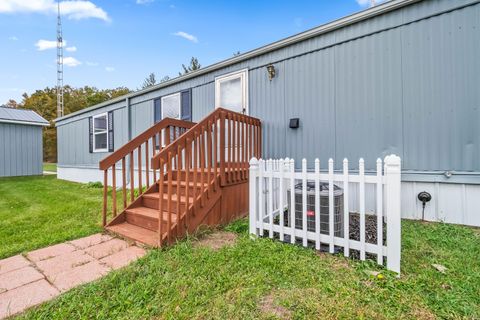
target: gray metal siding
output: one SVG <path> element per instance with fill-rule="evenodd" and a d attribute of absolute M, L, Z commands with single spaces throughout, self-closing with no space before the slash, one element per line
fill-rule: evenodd
<path fill-rule="evenodd" d="M 153 99 L 145 101 L 139 103 L 133 104 L 133 100 L 131 105 L 132 115 L 132 138 L 138 135 L 150 127 L 154 124 L 153 103 Z"/>
<path fill-rule="evenodd" d="M 402 28 L 402 59 L 404 119 L 403 130 L 405 140 L 404 165 L 410 169 L 423 170 L 449 170 L 480 171 L 480 92 L 479 88 L 480 76 L 480 5 L 452 12 L 444 15 L 419 22 Z"/>
<path fill-rule="evenodd" d="M 42 127 L 37 126 L 14 124 L 0 123 L 0 177 L 11 176 L 15 176 L 38 175 L 42 174 L 43 168 L 42 139 Z"/>
<path fill-rule="evenodd" d="M 89 117 L 78 120 L 72 121 L 65 125 L 57 126 L 58 166 L 91 167 L 98 167 L 98 162 L 108 155 L 108 152 L 92 153 L 89 152 Z M 114 146 L 115 150 L 122 146 L 128 141 L 127 122 L 126 108 L 114 110 Z M 106 111 L 97 111 L 95 115 Z"/>
<path fill-rule="evenodd" d="M 192 121 L 197 122 L 202 119 L 215 109 L 215 87 L 214 82 L 209 82 L 209 83 L 199 86 L 192 88 Z"/>
<path fill-rule="evenodd" d="M 429 172 L 448 170 L 480 172 L 480 91 L 477 86 L 480 81 L 480 5 L 474 0 L 432 0 L 425 1 L 319 36 L 277 50 L 152 92 L 137 95 L 131 98 L 133 135 L 140 133 L 153 123 L 153 99 L 192 87 L 193 120 L 198 121 L 214 109 L 214 77 L 245 68 L 249 68 L 249 113 L 263 120 L 264 158 L 293 157 L 298 160 L 304 157 L 311 161 L 318 156 L 324 164 L 330 157 L 335 159 L 337 168 L 341 168 L 341 162 L 345 156 L 355 163 L 361 157 L 365 158 L 367 169 L 374 169 L 376 158 L 393 152 L 402 156 L 404 171 Z M 101 109 L 63 120 L 59 124 L 59 163 L 68 158 L 68 165 L 98 165 L 98 155 L 88 157 L 88 146 L 62 146 L 73 142 L 78 134 L 88 134 L 88 128 L 77 126 L 73 123 Z M 268 80 L 265 65 L 275 63 L 277 75 L 272 81 Z M 288 129 L 288 119 L 300 117 L 300 128 L 296 130 Z M 125 106 L 123 101 L 101 108 L 105 110 Z M 125 121 L 119 134 L 126 136 L 127 126 Z M 76 156 L 63 154 L 70 148 L 81 148 L 72 151 Z M 70 132 L 70 138 L 61 137 L 64 131 Z M 454 7 L 472 5 L 451 11 Z M 120 146 L 117 137 L 114 145 Z M 120 130 L 116 121 L 115 131 Z"/>

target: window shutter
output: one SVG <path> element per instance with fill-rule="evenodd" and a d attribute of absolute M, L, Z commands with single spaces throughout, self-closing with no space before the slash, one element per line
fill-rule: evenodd
<path fill-rule="evenodd" d="M 114 132 L 113 115 L 113 111 L 109 111 L 111 112 L 108 112 L 108 150 L 109 152 L 113 152 L 114 150 Z"/>
<path fill-rule="evenodd" d="M 89 153 L 93 153 L 93 117 L 89 117 Z"/>
<path fill-rule="evenodd" d="M 188 121 L 192 121 L 192 98 L 191 89 L 187 89 L 189 90 L 182 91 L 181 94 L 181 119 L 184 120 Z"/>
<path fill-rule="evenodd" d="M 161 119 L 161 98 L 159 98 L 154 100 L 154 123 L 156 123 L 160 121 Z"/>

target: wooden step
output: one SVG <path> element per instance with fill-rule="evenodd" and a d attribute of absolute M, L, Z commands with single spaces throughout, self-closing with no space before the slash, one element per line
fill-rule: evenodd
<path fill-rule="evenodd" d="M 180 181 L 179 182 L 181 187 L 185 187 L 186 185 L 186 181 L 182 180 Z M 172 186 L 177 186 L 178 180 L 172 180 Z M 189 181 L 189 186 L 192 187 L 196 184 L 193 181 Z M 201 181 L 197 181 L 196 185 L 198 186 L 196 187 L 201 187 Z M 204 187 L 206 187 L 208 186 L 208 182 L 205 182 L 204 180 Z M 168 181 L 164 181 L 164 185 L 167 185 L 168 183 Z M 156 183 L 159 184 L 159 182 Z"/>
<path fill-rule="evenodd" d="M 178 180 L 185 181 L 186 179 L 186 171 L 182 170 L 178 171 L 173 171 L 172 177 L 174 180 Z M 203 172 L 204 179 L 204 183 L 211 179 L 214 175 L 214 171 L 209 171 L 205 169 L 204 174 Z M 197 170 L 197 182 L 200 183 L 201 181 L 202 174 L 201 170 Z M 193 171 L 190 171 L 189 174 L 190 178 L 188 179 L 193 182 L 195 175 Z M 179 177 L 180 179 L 177 178 Z"/>
<path fill-rule="evenodd" d="M 158 210 L 153 209 L 145 207 L 136 207 L 134 208 L 130 208 L 126 210 L 126 221 L 131 224 L 148 229 L 153 231 L 157 231 L 159 227 L 158 224 L 158 217 L 159 213 Z M 162 217 L 163 224 L 162 226 L 163 230 L 166 230 L 168 221 L 168 212 L 164 210 Z M 172 224 L 176 223 L 177 215 L 174 213 L 172 213 Z"/>
<path fill-rule="evenodd" d="M 142 205 L 145 207 L 158 210 L 159 208 L 159 192 L 154 192 L 152 193 L 147 193 L 142 195 Z M 177 212 L 177 200 L 178 198 L 176 194 L 171 194 L 171 206 L 170 210 L 175 213 Z M 180 196 L 180 211 L 183 212 L 186 207 L 186 196 Z M 167 210 L 168 202 L 168 194 L 164 193 L 163 196 L 163 206 L 164 210 Z M 190 199 L 190 204 L 194 203 L 193 202 L 193 195 Z"/>
<path fill-rule="evenodd" d="M 129 240 L 137 241 L 150 246 L 157 247 L 158 245 L 158 233 L 135 225 L 130 224 L 127 222 L 123 222 L 125 223 L 118 224 L 111 226 L 106 227 L 107 230 Z"/>
<path fill-rule="evenodd" d="M 186 194 L 187 186 L 187 182 L 183 181 L 172 180 L 172 194 L 177 194 L 177 185 L 180 191 L 180 195 L 185 196 Z M 188 185 L 189 191 L 189 195 L 193 195 L 194 193 L 195 185 L 196 187 L 196 194 L 198 194 L 202 191 L 202 187 L 200 182 L 194 183 L 189 181 Z M 164 193 L 167 193 L 168 189 L 168 182 L 164 181 L 163 185 L 163 189 Z M 159 190 L 159 183 L 158 181 L 156 187 L 151 191 L 154 191 L 158 192 Z M 208 187 L 208 183 L 203 184 L 205 190 Z"/>

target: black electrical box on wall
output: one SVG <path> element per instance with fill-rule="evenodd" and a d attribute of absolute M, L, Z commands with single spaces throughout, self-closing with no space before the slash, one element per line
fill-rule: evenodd
<path fill-rule="evenodd" d="M 299 118 L 291 118 L 289 122 L 289 128 L 290 128 L 294 129 L 299 128 Z"/>

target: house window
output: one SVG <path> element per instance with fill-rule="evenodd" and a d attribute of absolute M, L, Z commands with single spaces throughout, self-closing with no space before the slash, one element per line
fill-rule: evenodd
<path fill-rule="evenodd" d="M 180 119 L 181 113 L 181 106 L 180 93 L 175 93 L 161 98 L 161 102 L 162 108 L 161 107 L 162 114 L 161 118 L 163 119 L 168 117 L 169 118 Z"/>
<path fill-rule="evenodd" d="M 154 100 L 154 123 L 156 123 L 167 117 L 179 119 L 187 121 L 192 121 L 192 109 L 191 88 L 183 91 L 161 97 Z"/>
<path fill-rule="evenodd" d="M 109 147 L 108 140 L 108 114 L 104 113 L 99 115 L 93 116 L 93 152 L 108 152 L 108 145 Z"/>
<path fill-rule="evenodd" d="M 220 107 L 232 110 L 233 111 L 241 113 L 248 113 L 248 70 L 245 69 L 241 71 L 232 73 L 215 78 L 215 106 L 216 108 Z"/>

